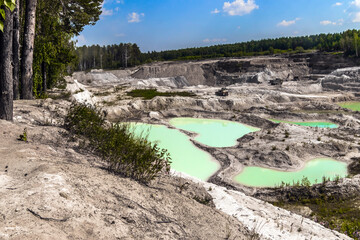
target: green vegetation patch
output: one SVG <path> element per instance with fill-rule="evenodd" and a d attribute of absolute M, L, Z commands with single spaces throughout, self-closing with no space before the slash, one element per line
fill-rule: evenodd
<path fill-rule="evenodd" d="M 142 98 L 147 100 L 152 99 L 157 96 L 173 97 L 176 96 L 188 97 L 192 97 L 197 96 L 193 93 L 187 92 L 158 92 L 157 89 L 136 89 L 127 93 L 128 96 L 135 97 L 142 97 Z"/>
<path fill-rule="evenodd" d="M 60 93 L 56 93 L 48 94 L 48 96 L 47 97 L 52 99 L 55 100 L 60 100 L 58 99 L 66 100 L 70 99 L 71 95 L 71 92 L 65 91 L 61 91 Z"/>
<path fill-rule="evenodd" d="M 340 107 L 349 109 L 353 111 L 360 111 L 360 102 L 341 102 L 343 103 L 338 103 L 338 104 Z"/>
<path fill-rule="evenodd" d="M 273 203 L 274 205 L 290 210 L 295 206 L 305 206 L 309 207 L 312 211 L 311 215 L 314 220 L 324 226 L 328 228 L 336 230 L 349 236 L 355 239 L 360 239 L 360 197 L 358 197 L 347 199 L 329 198 L 324 196 L 319 198 L 309 199 L 302 199 L 297 202 L 285 203 L 281 202 Z"/>
<path fill-rule="evenodd" d="M 148 141 L 146 137 L 137 137 L 131 130 L 129 125 L 122 123 L 110 124 L 106 122 L 102 112 L 94 107 L 80 104 L 73 104 L 70 109 L 65 119 L 64 127 L 72 133 L 82 138 L 84 143 L 83 146 L 92 150 L 103 158 L 108 164 L 109 170 L 125 177 L 129 177 L 140 182 L 146 183 L 154 179 L 162 172 L 169 172 L 171 159 L 169 153 L 164 149 L 160 149 L 157 145 Z"/>
<path fill-rule="evenodd" d="M 330 114 L 334 115 L 335 114 L 339 114 L 350 115 L 351 113 L 345 111 L 337 110 L 296 110 L 291 112 L 296 113 L 301 113 L 314 114 L 312 113 L 321 114 Z"/>

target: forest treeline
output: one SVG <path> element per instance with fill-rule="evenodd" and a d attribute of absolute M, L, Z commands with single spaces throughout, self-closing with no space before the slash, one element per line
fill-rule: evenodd
<path fill-rule="evenodd" d="M 73 66 L 77 65 L 77 56 L 75 50 L 75 45 L 72 38 L 80 33 L 83 29 L 85 25 L 94 24 L 99 20 L 103 0 L 0 0 L 0 112 L 0 119 L 12 120 L 13 116 L 13 99 L 32 99 L 46 96 L 47 89 L 53 87 L 70 71 Z"/>
<path fill-rule="evenodd" d="M 124 43 L 105 46 L 94 45 L 90 46 L 83 46 L 76 49 L 78 60 L 77 70 L 85 70 L 97 68 L 112 69 L 131 67 L 138 65 L 155 61 L 184 60 L 196 60 L 212 58 L 227 57 L 236 57 L 266 55 L 293 52 L 300 52 L 308 50 L 316 50 L 328 52 L 334 52 L 341 51 L 347 56 L 358 56 L 358 48 L 360 45 L 359 38 L 360 30 L 348 30 L 342 33 L 326 34 L 322 34 L 298 37 L 285 37 L 273 39 L 268 39 L 231 44 L 218 45 L 214 46 L 163 51 L 157 52 L 156 51 L 141 53 L 137 44 L 124 44 Z"/>
<path fill-rule="evenodd" d="M 100 47 L 99 45 L 85 46 L 79 47 L 75 50 L 78 57 L 78 61 L 77 70 L 84 71 L 90 69 L 114 69 L 131 67 L 142 64 L 142 54 L 139 47 L 135 44 L 127 43 L 121 43 L 117 45 L 112 45 L 104 46 Z"/>

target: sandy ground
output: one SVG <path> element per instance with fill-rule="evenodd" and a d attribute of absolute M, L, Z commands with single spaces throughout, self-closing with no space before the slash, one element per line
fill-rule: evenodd
<path fill-rule="evenodd" d="M 163 176 L 149 186 L 145 186 L 134 181 L 111 174 L 104 169 L 105 165 L 95 156 L 89 153 L 80 153 L 77 149 L 77 143 L 73 143 L 62 134 L 64 130 L 56 126 L 47 126 L 46 121 L 58 111 L 50 112 L 47 107 L 56 105 L 60 108 L 68 103 L 61 102 L 19 101 L 16 106 L 14 123 L 4 121 L 0 121 L 0 239 L 224 239 L 228 236 L 232 239 L 250 239 L 251 235 L 245 226 L 234 218 L 219 211 L 212 207 L 198 203 L 194 198 L 204 199 L 210 197 L 203 188 L 185 179 Z M 29 141 L 25 142 L 17 140 L 21 133 L 26 128 Z"/>
<path fill-rule="evenodd" d="M 90 153 L 78 151 L 77 143 L 69 141 L 63 134 L 64 130 L 56 126 L 63 108 L 70 103 L 63 101 L 42 101 L 16 101 L 15 119 L 14 123 L 0 121 L 0 193 L 0 239 L 172 239 L 349 239 L 343 235 L 329 230 L 309 220 L 238 192 L 229 190 L 210 183 L 203 182 L 175 172 L 173 176 L 163 176 L 148 186 L 142 185 L 134 181 L 110 174 L 104 168 L 104 164 L 95 156 Z M 214 198 L 209 207 L 194 201 L 195 196 L 201 199 Z M 23 132 L 26 127 L 29 142 L 22 142 L 17 139 Z M 53 121 L 55 126 L 48 124 Z"/>

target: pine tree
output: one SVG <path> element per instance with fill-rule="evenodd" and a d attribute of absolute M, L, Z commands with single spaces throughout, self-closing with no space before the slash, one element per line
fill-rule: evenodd
<path fill-rule="evenodd" d="M 356 57 L 358 57 L 358 40 L 359 42 L 358 37 L 358 35 L 355 31 L 354 36 L 354 46 L 356 54 Z"/>
<path fill-rule="evenodd" d="M 24 35 L 23 40 L 21 63 L 21 99 L 33 99 L 33 60 L 34 48 L 35 32 L 36 14 L 37 0 L 26 0 L 25 15 Z"/>
<path fill-rule="evenodd" d="M 16 8 L 14 9 L 13 26 L 14 30 L 13 35 L 13 92 L 14 100 L 18 99 L 19 97 L 19 84 L 20 64 L 20 12 L 19 12 L 21 0 L 16 0 Z"/>
<path fill-rule="evenodd" d="M 1 6 L 0 13 L 1 11 L 1 23 L 3 23 L 2 28 L 0 32 L 0 68 L 1 69 L 0 74 L 0 119 L 8 120 L 12 121 L 13 117 L 13 83 L 12 60 L 12 48 L 13 26 L 13 15 L 11 11 L 7 5 L 5 6 Z"/>

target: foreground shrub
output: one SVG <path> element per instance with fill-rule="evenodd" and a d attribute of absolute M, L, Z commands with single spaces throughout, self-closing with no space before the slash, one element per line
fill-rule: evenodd
<path fill-rule="evenodd" d="M 108 164 L 110 170 L 126 177 L 129 177 L 141 182 L 146 183 L 154 179 L 161 171 L 170 171 L 170 156 L 166 149 L 160 149 L 157 145 L 150 142 L 143 136 L 136 136 L 127 124 L 122 123 L 112 124 L 107 123 L 101 111 L 93 107 L 81 104 L 73 104 L 70 109 L 65 119 L 64 127 L 72 133 L 85 138 L 86 142 L 86 146 L 90 148 L 102 157 Z"/>

